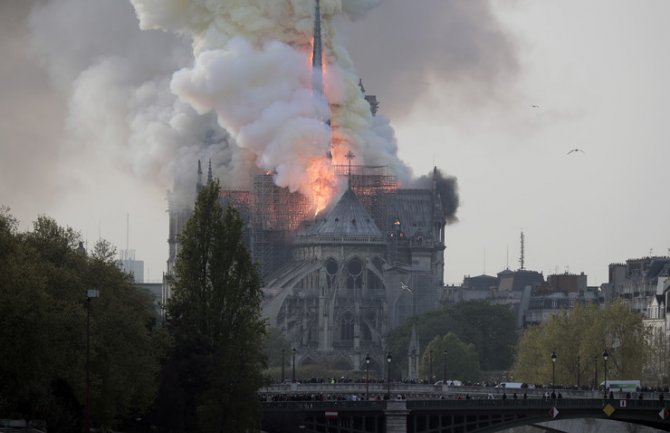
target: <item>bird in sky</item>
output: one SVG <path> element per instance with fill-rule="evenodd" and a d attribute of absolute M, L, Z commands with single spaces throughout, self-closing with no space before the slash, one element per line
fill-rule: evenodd
<path fill-rule="evenodd" d="M 572 149 L 568 152 L 567 153 L 568 155 L 574 153 L 578 152 L 585 153 L 582 149 L 577 148 L 573 148 L 575 149 Z"/>
<path fill-rule="evenodd" d="M 539 105 L 537 105 L 533 104 L 532 106 L 531 104 L 531 108 L 539 108 Z"/>

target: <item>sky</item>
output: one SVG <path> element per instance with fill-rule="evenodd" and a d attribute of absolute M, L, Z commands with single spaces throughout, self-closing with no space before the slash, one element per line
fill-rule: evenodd
<path fill-rule="evenodd" d="M 669 254 L 670 232 L 665 228 L 670 210 L 668 195 L 670 151 L 667 102 L 670 98 L 670 29 L 664 19 L 670 15 L 670 3 L 664 0 L 561 0 L 453 1 L 449 0 L 380 0 L 378 6 L 350 21 L 338 22 L 338 31 L 367 90 L 379 97 L 381 113 L 389 118 L 397 136 L 398 156 L 419 177 L 436 167 L 458 179 L 460 202 L 456 220 L 446 230 L 445 282 L 456 284 L 466 275 L 492 274 L 519 265 L 521 231 L 525 234 L 525 268 L 547 273 L 586 272 L 589 286 L 607 282 L 607 264 L 637 257 Z M 122 249 L 131 248 L 145 262 L 145 278 L 159 281 L 167 258 L 167 191 L 200 154 L 217 155 L 226 137 L 213 138 L 204 149 L 188 141 L 194 131 L 204 131 L 216 120 L 211 116 L 194 117 L 191 108 L 176 99 L 169 83 L 174 72 L 194 63 L 189 37 L 162 31 L 141 31 L 132 4 L 118 0 L 2 0 L 0 12 L 0 205 L 8 206 L 24 230 L 41 214 L 79 230 L 90 245 L 101 236 Z M 242 153 L 223 164 L 230 169 L 246 158 Z"/>

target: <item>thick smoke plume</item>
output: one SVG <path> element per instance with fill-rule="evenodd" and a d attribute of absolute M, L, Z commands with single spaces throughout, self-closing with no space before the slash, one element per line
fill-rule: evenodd
<path fill-rule="evenodd" d="M 436 168 L 432 174 L 419 177 L 412 183 L 414 187 L 423 188 L 430 188 L 433 184 L 441 200 L 441 203 L 447 223 L 454 223 L 458 221 L 456 214 L 460 203 L 458 183 L 457 178 L 453 176 L 445 175 L 440 170 Z"/>
<path fill-rule="evenodd" d="M 495 15 L 493 2 L 489 0 L 466 1 L 428 0 L 382 0 L 380 5 L 351 27 L 349 33 L 351 54 L 367 87 L 382 98 L 381 109 L 397 122 L 412 112 L 418 102 L 425 104 L 434 97 L 449 95 L 441 100 L 439 116 L 449 115 L 453 120 L 466 113 L 471 117 L 472 113 L 495 102 L 517 97 L 514 84 L 520 69 L 517 41 Z M 505 2 L 495 2 L 498 7 Z M 423 109 L 422 114 L 432 111 Z"/>
<path fill-rule="evenodd" d="M 333 162 L 344 165 L 346 152 L 352 150 L 362 164 L 388 165 L 404 183 L 410 179 L 410 169 L 397 158 L 397 148 L 392 130 L 383 118 L 374 119 L 359 85 L 359 79 L 346 49 L 339 41 L 335 22 L 349 15 L 359 17 L 378 2 L 360 1 L 323 0 L 321 4 L 324 51 L 324 96 L 312 92 L 312 73 L 311 60 L 315 4 L 314 0 L 227 0 L 212 2 L 204 0 L 178 1 L 131 0 L 136 10 L 142 28 L 168 30 L 190 36 L 193 42 L 194 66 L 182 69 L 174 74 L 171 84 L 172 91 L 201 114 L 215 112 L 220 125 L 231 133 L 239 146 L 253 153 L 257 167 L 275 172 L 275 183 L 310 195 L 329 182 L 323 169 L 329 162 L 325 156 L 332 152 Z M 332 196 L 334 191 L 322 194 Z"/>
<path fill-rule="evenodd" d="M 495 95 L 517 68 L 512 42 L 494 18 L 489 2 L 446 2 L 439 0 L 322 0 L 326 100 L 307 99 L 314 0 L 219 0 L 138 0 L 131 2 L 116 0 L 25 0 L 0 2 L 0 70 L 5 90 L 0 102 L 0 199 L 27 218 L 65 204 L 76 204 L 82 188 L 95 195 L 112 195 L 95 187 L 101 176 L 122 174 L 142 185 L 145 196 L 159 196 L 174 183 L 192 193 L 197 160 L 212 161 L 213 171 L 230 188 L 248 188 L 249 174 L 258 167 L 275 169 L 280 184 L 295 188 L 310 156 L 320 157 L 327 149 L 327 140 L 343 144 L 332 149 L 336 162 L 341 162 L 347 146 L 357 155 L 356 163 L 387 165 L 406 184 L 412 173 L 398 157 L 393 128 L 383 115 L 372 116 L 357 84 L 361 75 L 367 87 L 379 93 L 383 111 L 399 117 L 428 90 L 420 85 L 421 77 L 442 77 L 467 90 L 457 96 L 473 96 L 472 88 Z M 231 89 L 229 76 L 218 74 L 219 68 L 242 75 L 243 89 Z M 328 105 L 331 130 L 318 121 Z M 357 72 L 345 46 L 349 44 L 362 74 Z M 247 76 L 253 61 L 266 69 Z M 164 28 L 174 32 L 139 30 L 138 15 L 144 28 Z M 232 96 L 238 108 L 214 98 Z M 291 65 L 281 64 L 281 53 L 296 61 Z M 345 35 L 351 20 L 356 20 L 351 35 Z M 190 198 L 185 194 L 183 204 L 188 206 Z M 242 63 L 231 62 L 235 54 Z"/>
<path fill-rule="evenodd" d="M 5 103 L 19 120 L 12 128 L 3 129 L 3 142 L 16 146 L 10 158 L 1 158 L 5 162 L 12 162 L 5 173 L 20 169 L 22 157 L 39 173 L 50 173 L 47 187 L 57 188 L 44 197 L 61 197 L 78 184 L 89 181 L 82 173 L 98 161 L 105 166 L 99 172 L 113 167 L 155 187 L 159 193 L 172 184 L 194 185 L 197 159 L 211 160 L 216 174 L 234 186 L 247 187 L 239 184 L 253 166 L 252 155 L 236 146 L 228 133 L 219 127 L 214 115 L 200 115 L 187 104 L 178 100 L 170 91 L 169 84 L 175 70 L 189 62 L 192 57 L 189 42 L 180 36 L 162 32 L 143 32 L 138 28 L 132 5 L 116 0 L 51 0 L 2 3 L 2 17 L 13 17 L 11 36 L 2 39 L 20 45 L 23 62 L 18 63 L 25 71 L 11 78 L 20 80 L 16 97 Z M 22 194 L 38 199 L 46 186 L 32 188 L 36 194 Z M 37 139 L 24 144 L 27 130 Z M 189 205 L 190 195 L 184 195 L 182 205 Z"/>

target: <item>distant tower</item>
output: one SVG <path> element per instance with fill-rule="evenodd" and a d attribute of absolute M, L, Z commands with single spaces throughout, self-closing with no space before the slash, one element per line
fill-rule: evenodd
<path fill-rule="evenodd" d="M 196 190 L 196 194 L 201 190 L 203 186 L 202 179 L 202 171 L 201 162 L 202 161 L 198 160 L 197 177 Z"/>
<path fill-rule="evenodd" d="M 520 256 L 519 260 L 520 266 L 520 270 L 524 270 L 525 268 L 525 237 L 523 232 L 522 230 L 520 237 Z"/>
<path fill-rule="evenodd" d="M 144 283 L 144 262 L 140 260 L 136 260 L 134 249 L 130 249 L 129 244 L 129 214 L 127 214 L 126 222 L 127 226 L 126 231 L 126 250 L 119 250 L 119 258 L 118 263 L 120 268 L 125 272 L 132 275 L 135 283 Z"/>

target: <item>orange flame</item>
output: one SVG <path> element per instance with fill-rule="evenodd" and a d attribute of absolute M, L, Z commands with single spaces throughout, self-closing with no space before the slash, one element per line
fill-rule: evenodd
<path fill-rule="evenodd" d="M 315 212 L 315 216 L 321 211 L 325 209 L 336 194 L 337 188 L 337 178 L 329 159 L 325 156 L 311 160 L 307 168 L 308 194 L 311 200 L 314 204 Z"/>

